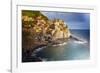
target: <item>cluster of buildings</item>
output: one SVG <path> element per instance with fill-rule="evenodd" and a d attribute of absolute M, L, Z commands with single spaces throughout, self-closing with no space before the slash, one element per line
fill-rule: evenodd
<path fill-rule="evenodd" d="M 24 36 L 27 36 L 35 40 L 44 41 L 54 41 L 58 39 L 60 39 L 69 38 L 71 34 L 68 27 L 64 22 L 63 20 L 57 19 L 52 20 L 46 19 L 45 19 L 40 15 L 36 17 L 22 16 L 22 31 Z"/>

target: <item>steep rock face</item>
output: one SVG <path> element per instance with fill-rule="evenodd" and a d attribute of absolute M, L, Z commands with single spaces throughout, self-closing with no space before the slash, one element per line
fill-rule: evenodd
<path fill-rule="evenodd" d="M 51 42 L 53 42 L 59 39 L 67 39 L 69 38 L 71 34 L 67 25 L 68 24 L 65 24 L 63 20 L 58 19 L 50 20 L 44 15 L 39 11 L 31 11 L 23 10 L 22 13 L 22 46 L 24 49 L 28 49 L 28 50 L 32 48 L 36 47 L 40 45 L 45 45 Z"/>
<path fill-rule="evenodd" d="M 65 22 L 64 21 L 59 19 L 55 19 L 57 20 L 54 20 L 54 25 L 55 29 L 53 30 L 53 34 L 52 38 L 56 40 L 59 39 L 66 38 L 66 39 L 70 37 L 71 34 L 69 30 L 67 25 L 63 23 Z"/>

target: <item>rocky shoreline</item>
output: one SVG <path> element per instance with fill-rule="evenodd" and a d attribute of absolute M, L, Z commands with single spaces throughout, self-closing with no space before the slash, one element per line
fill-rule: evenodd
<path fill-rule="evenodd" d="M 69 29 L 67 25 L 63 20 L 59 19 L 55 19 L 51 20 L 49 19 L 44 15 L 40 12 L 38 11 L 23 11 L 22 14 L 22 51 L 24 59 L 26 57 L 30 57 L 32 53 L 33 52 L 38 48 L 44 46 L 57 46 L 66 44 L 69 39 L 71 34 Z"/>
<path fill-rule="evenodd" d="M 40 61 L 44 61 L 42 58 L 38 57 L 37 57 L 36 53 L 40 51 L 45 48 L 49 47 L 50 46 L 59 46 L 66 45 L 68 40 L 67 39 L 63 40 L 65 39 L 58 39 L 60 40 L 53 41 L 49 43 L 50 42 L 46 43 L 41 42 L 43 43 L 37 42 L 35 43 L 38 43 L 33 45 L 35 45 L 31 50 L 30 48 L 30 52 L 28 49 L 25 53 L 25 49 L 23 49 L 23 59 L 22 57 L 23 62 L 28 62 L 26 61 L 30 62 L 34 62 L 37 61 L 35 62 Z"/>

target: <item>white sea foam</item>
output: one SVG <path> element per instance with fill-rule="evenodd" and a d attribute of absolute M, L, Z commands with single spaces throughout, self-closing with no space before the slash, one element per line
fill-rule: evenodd
<path fill-rule="evenodd" d="M 86 44 L 88 42 L 86 41 L 74 41 L 74 43 L 81 44 Z"/>
<path fill-rule="evenodd" d="M 52 45 L 55 46 L 59 46 L 66 45 L 68 43 L 66 42 L 59 44 Z"/>

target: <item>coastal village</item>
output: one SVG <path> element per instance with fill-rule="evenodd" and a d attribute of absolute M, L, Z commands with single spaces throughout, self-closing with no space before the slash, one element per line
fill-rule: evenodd
<path fill-rule="evenodd" d="M 71 34 L 67 25 L 63 20 L 59 19 L 55 19 L 51 20 L 49 19 L 40 12 L 37 13 L 40 13 L 34 16 L 30 16 L 23 14 L 22 15 L 22 46 L 25 52 L 27 50 L 32 50 L 30 51 L 34 50 L 35 47 L 42 45 L 47 45 L 49 43 L 54 43 L 52 42 L 59 43 L 61 42 L 57 41 L 58 40 L 67 39 L 69 38 Z"/>

